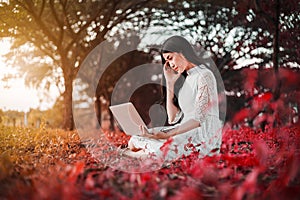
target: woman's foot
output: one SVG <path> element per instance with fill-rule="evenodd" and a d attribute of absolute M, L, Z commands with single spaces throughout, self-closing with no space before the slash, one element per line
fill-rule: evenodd
<path fill-rule="evenodd" d="M 122 149 L 120 155 L 123 156 L 128 156 L 133 158 L 144 159 L 148 158 L 148 152 L 147 154 L 144 150 L 140 149 L 134 149 L 132 150 L 128 148 L 124 148 L 126 149 Z"/>

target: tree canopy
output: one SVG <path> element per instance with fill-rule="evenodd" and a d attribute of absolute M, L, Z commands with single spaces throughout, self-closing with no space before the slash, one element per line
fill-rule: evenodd
<path fill-rule="evenodd" d="M 26 74 L 28 82 L 41 86 L 47 87 L 54 83 L 59 87 L 64 99 L 64 128 L 73 129 L 72 110 L 71 105 L 73 88 L 72 84 L 84 59 L 95 47 L 106 39 L 113 40 L 122 37 L 130 37 L 133 32 L 140 36 L 154 28 L 153 35 L 170 35 L 179 34 L 190 38 L 200 52 L 204 49 L 211 52 L 224 80 L 226 91 L 235 98 L 241 96 L 246 99 L 252 95 L 267 91 L 260 85 L 253 85 L 251 89 L 243 83 L 246 71 L 242 68 L 255 68 L 263 70 L 273 67 L 276 74 L 278 84 L 266 90 L 276 90 L 280 93 L 280 89 L 283 85 L 278 74 L 278 67 L 290 68 L 299 68 L 300 49 L 299 44 L 300 36 L 299 29 L 299 2 L 295 0 L 284 1 L 280 0 L 267 1 L 263 0 L 240 1 L 206 0 L 197 1 L 169 0 L 110 1 L 79 0 L 75 1 L 61 0 L 57 1 L 51 0 L 33 1 L 12 0 L 0 3 L 0 37 L 14 37 L 14 48 L 18 49 L 17 53 L 13 50 L 9 56 L 12 65 L 19 66 L 21 73 Z M 245 105 L 241 103 L 232 105 L 232 109 L 239 104 L 237 110 Z"/>
<path fill-rule="evenodd" d="M 64 126 L 67 129 L 73 129 L 72 108 L 72 84 L 80 65 L 87 54 L 100 43 L 106 39 L 110 34 L 113 35 L 117 32 L 124 31 L 129 28 L 140 29 L 147 25 L 150 11 L 149 7 L 153 7 L 158 3 L 164 3 L 164 1 L 123 1 L 109 0 L 98 1 L 88 0 L 84 1 L 80 0 L 74 1 L 63 0 L 59 1 L 50 0 L 34 1 L 23 1 L 14 0 L 6 2 L 1 2 L 0 9 L 0 18 L 1 22 L 0 29 L 1 37 L 13 37 L 14 41 L 13 48 L 19 48 L 25 46 L 17 55 L 13 51 L 9 56 L 13 66 L 19 66 L 21 72 L 25 73 L 29 81 L 40 85 L 44 80 L 46 86 L 54 82 L 62 87 L 65 111 L 64 118 L 65 119 Z M 130 22 L 130 27 L 120 27 L 125 21 Z M 119 25 L 118 29 L 113 29 Z"/>

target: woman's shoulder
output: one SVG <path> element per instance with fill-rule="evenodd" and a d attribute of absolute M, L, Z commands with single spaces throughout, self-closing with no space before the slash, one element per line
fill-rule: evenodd
<path fill-rule="evenodd" d="M 215 82 L 215 77 L 212 71 L 209 69 L 204 65 L 205 66 L 199 66 L 197 70 L 197 73 L 195 77 L 196 77 L 196 81 L 198 85 L 207 84 L 211 85 L 212 84 Z"/>
<path fill-rule="evenodd" d="M 198 71 L 197 75 L 201 77 L 207 76 L 212 77 L 214 77 L 214 75 L 212 71 L 206 66 L 202 64 L 198 66 L 197 67 L 197 73 Z"/>

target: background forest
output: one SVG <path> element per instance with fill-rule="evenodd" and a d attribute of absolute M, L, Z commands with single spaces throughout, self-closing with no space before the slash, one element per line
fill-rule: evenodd
<path fill-rule="evenodd" d="M 71 3 L 67 1 L 12 1 L 1 3 L 1 37 L 10 37 L 13 44 L 7 56 L 7 64 L 18 69 L 20 73 L 25 75 L 27 86 L 38 88 L 45 93 L 53 84 L 61 94 L 55 105 L 61 113 L 60 123 L 52 122 L 53 126 L 71 130 L 75 128 L 72 117 L 72 96 L 74 82 L 78 82 L 85 86 L 82 97 L 86 94 L 86 98 L 81 100 L 91 104 L 96 103 L 100 119 L 101 110 L 107 110 L 106 102 L 110 102 L 111 91 L 117 80 L 128 70 L 144 63 L 157 62 L 154 58 L 157 52 L 151 50 L 162 42 L 163 38 L 176 34 L 188 37 L 196 47 L 208 50 L 215 61 L 224 81 L 228 101 L 227 110 L 227 121 L 245 120 L 251 125 L 257 121 L 267 121 L 265 114 L 276 112 L 272 109 L 263 107 L 253 109 L 253 99 L 257 98 L 267 102 L 274 102 L 279 101 L 285 112 L 275 111 L 284 118 L 284 123 L 291 122 L 294 117 L 299 116 L 298 85 L 299 67 L 299 2 L 291 0 L 285 2 L 256 0 L 248 1 L 229 1 L 207 0 L 205 1 L 123 1 L 119 2 L 109 1 L 76 1 Z M 84 59 L 96 46 L 105 40 L 113 43 L 125 37 L 130 46 L 136 47 L 137 51 L 119 58 L 109 67 L 96 92 L 94 88 L 89 88 L 89 82 L 93 81 L 93 75 L 87 74 L 86 79 L 76 80 L 77 74 Z M 148 72 L 150 77 L 160 73 L 158 69 Z M 3 80 L 9 81 L 13 75 L 7 74 Z M 244 116 L 233 118 L 237 112 L 242 112 Z M 150 95 L 156 100 L 159 95 Z M 46 116 L 47 120 L 51 121 L 51 116 Z"/>

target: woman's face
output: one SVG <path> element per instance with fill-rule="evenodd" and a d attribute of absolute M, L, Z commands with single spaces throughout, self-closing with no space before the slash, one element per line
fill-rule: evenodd
<path fill-rule="evenodd" d="M 186 58 L 181 54 L 183 53 L 171 52 L 167 52 L 169 53 L 164 53 L 162 54 L 164 59 L 166 60 L 166 65 L 169 65 L 173 70 L 179 72 L 177 73 L 181 73 L 186 70 L 189 65 L 189 63 Z"/>

